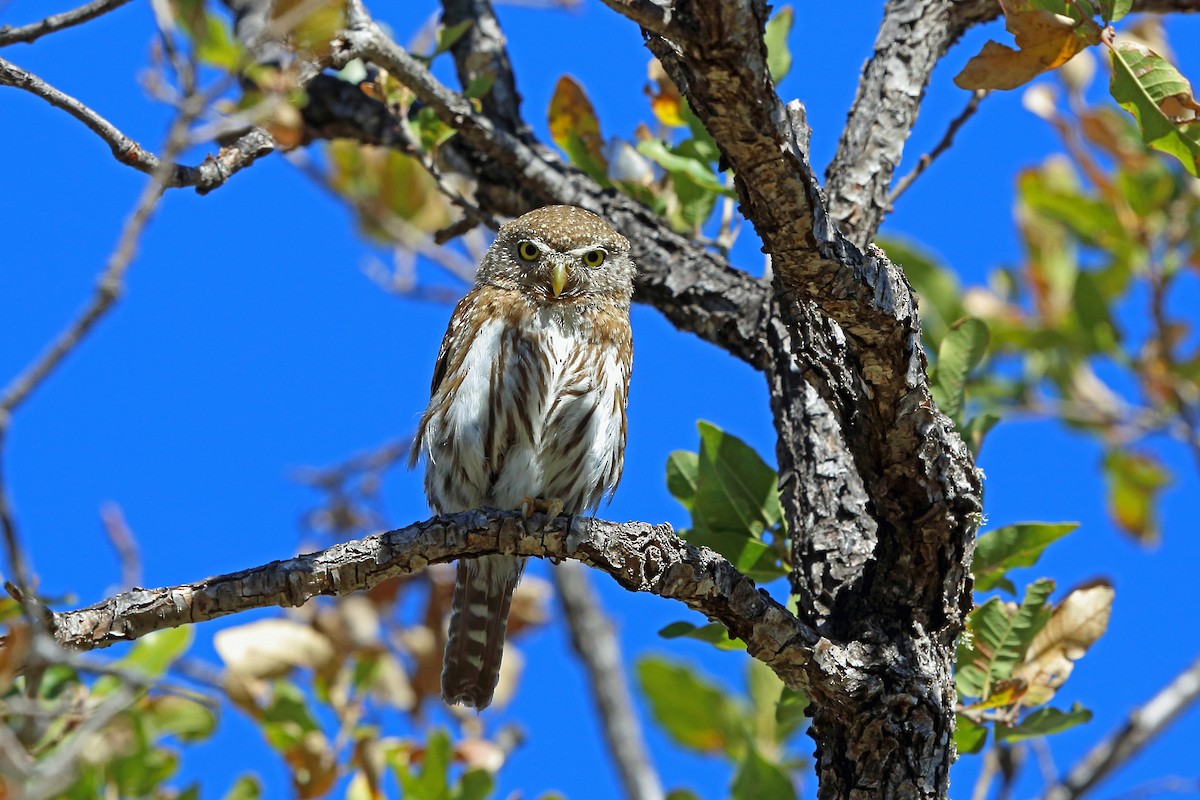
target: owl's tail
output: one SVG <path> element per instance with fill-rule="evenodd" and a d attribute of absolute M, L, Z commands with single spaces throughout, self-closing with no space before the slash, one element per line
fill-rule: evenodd
<path fill-rule="evenodd" d="M 447 704 L 462 704 L 481 711 L 490 704 L 498 681 L 512 596 L 526 562 L 526 558 L 506 555 L 491 555 L 473 559 L 460 559 L 454 589 L 448 635 L 441 677 L 442 696 Z"/>

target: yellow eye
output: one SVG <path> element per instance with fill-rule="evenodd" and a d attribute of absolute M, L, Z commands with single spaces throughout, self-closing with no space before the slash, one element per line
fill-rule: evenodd
<path fill-rule="evenodd" d="M 534 243 L 528 240 L 521 240 L 517 246 L 517 253 L 521 259 L 532 262 L 538 259 L 540 251 Z"/>
<path fill-rule="evenodd" d="M 605 251 L 597 249 L 585 253 L 582 257 L 583 263 L 589 267 L 598 267 L 605 261 L 606 255 Z"/>

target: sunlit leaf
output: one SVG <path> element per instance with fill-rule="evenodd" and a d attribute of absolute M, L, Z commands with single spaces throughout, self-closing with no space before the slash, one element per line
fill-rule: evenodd
<path fill-rule="evenodd" d="M 987 349 L 989 338 L 988 326 L 980 320 L 972 317 L 967 317 L 954 324 L 946 334 L 939 349 L 936 370 L 930 389 L 939 407 L 946 415 L 956 420 L 962 416 L 967 378 L 972 369 L 980 363 Z"/>
<path fill-rule="evenodd" d="M 691 511 L 695 497 L 699 468 L 699 454 L 695 452 L 679 450 L 671 453 L 667 463 L 667 487 L 671 494 L 686 508 Z"/>
<path fill-rule="evenodd" d="M 1018 50 L 993 41 L 986 42 L 981 52 L 972 58 L 954 80 L 955 84 L 964 89 L 1013 89 L 1026 83 L 1038 75 L 1063 64 L 1087 46 L 1099 43 L 1101 30 L 1093 21 L 1076 19 L 1041 8 L 1028 0 L 1000 0 L 1005 15 L 1006 27 L 1014 36 Z"/>
<path fill-rule="evenodd" d="M 659 636 L 667 639 L 684 638 L 690 638 L 709 643 L 722 650 L 744 650 L 747 645 L 739 639 L 731 638 L 723 625 L 715 622 L 700 626 L 683 621 L 678 621 L 668 625 L 658 631 Z"/>
<path fill-rule="evenodd" d="M 1093 713 L 1076 702 L 1068 713 L 1052 708 L 1045 708 L 1035 711 L 1027 716 L 1015 727 L 1009 727 L 997 722 L 995 735 L 998 742 L 1015 742 L 1057 733 L 1090 721 Z"/>
<path fill-rule="evenodd" d="M 1144 141 L 1152 147 L 1176 157 L 1194 177 L 1200 177 L 1200 123 L 1195 119 L 1200 107 L 1193 95 L 1191 85 L 1170 63 L 1148 48 L 1138 43 L 1123 41 L 1111 48 L 1112 77 L 1110 87 L 1112 97 L 1136 119 Z"/>
<path fill-rule="evenodd" d="M 1170 474 L 1154 455 L 1147 453 L 1139 453 L 1121 450 L 1111 450 L 1106 454 L 1103 464 L 1104 475 L 1108 486 L 1109 512 L 1120 528 L 1140 542 L 1148 544 L 1156 542 L 1159 537 L 1159 527 L 1156 509 L 1160 493 L 1170 482 Z"/>
<path fill-rule="evenodd" d="M 1005 578 L 1007 571 L 1015 568 L 1033 566 L 1048 546 L 1077 528 L 1079 523 L 1044 523 L 1032 522 L 1008 526 L 987 532 L 978 538 L 972 570 L 975 577 L 975 588 L 979 591 L 986 591 L 1000 585 L 1012 592 L 1012 585 Z"/>
<path fill-rule="evenodd" d="M 775 83 L 779 83 L 789 72 L 792 62 L 792 58 L 788 45 L 788 37 L 793 26 L 794 12 L 791 5 L 782 5 L 768 21 L 765 26 L 765 43 L 767 51 L 767 66 L 772 79 Z"/>
<path fill-rule="evenodd" d="M 262 788 L 258 776 L 251 774 L 247 774 L 239 777 L 227 793 L 223 796 L 222 800 L 259 800 L 262 796 Z"/>
<path fill-rule="evenodd" d="M 551 99 L 548 113 L 549 127 L 552 138 L 572 163 L 598 182 L 607 183 L 607 165 L 603 152 L 604 142 L 593 106 L 579 83 L 565 74 L 558 81 Z"/>
<path fill-rule="evenodd" d="M 1055 606 L 1048 620 L 1029 645 L 1023 663 L 1018 666 L 1013 674 L 1029 683 L 1024 702 L 1028 707 L 1047 703 L 1071 673 L 1074 664 L 1106 631 L 1110 617 L 1115 593 L 1108 581 L 1099 581 L 1074 590 Z"/>
<path fill-rule="evenodd" d="M 968 616 L 968 635 L 960 637 L 956 657 L 956 685 L 961 696 L 987 698 L 993 684 L 1010 678 L 1016 665 L 1021 661 L 1031 640 L 1045 623 L 1048 616 L 1042 613 L 1047 598 L 1054 587 L 1054 581 L 1041 579 L 1028 586 L 1020 606 L 1015 608 L 994 598 L 973 610 Z"/>
<path fill-rule="evenodd" d="M 970 754 L 979 752 L 985 744 L 987 736 L 987 728 L 975 722 L 962 714 L 957 714 L 954 741 L 959 754 Z"/>

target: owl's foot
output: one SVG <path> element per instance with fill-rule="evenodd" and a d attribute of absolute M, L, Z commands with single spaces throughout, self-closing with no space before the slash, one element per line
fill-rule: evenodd
<path fill-rule="evenodd" d="M 546 515 L 546 526 L 548 527 L 553 519 L 560 515 L 564 508 L 564 503 L 556 498 L 544 499 L 527 496 L 523 499 L 521 508 L 522 516 L 526 519 L 531 518 L 534 513 L 542 512 Z"/>

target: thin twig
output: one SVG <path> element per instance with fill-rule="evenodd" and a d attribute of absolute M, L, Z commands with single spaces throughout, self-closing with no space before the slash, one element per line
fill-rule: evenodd
<path fill-rule="evenodd" d="M 38 77 L 0 58 L 0 85 L 8 85 L 34 94 L 79 120 L 109 145 L 115 158 L 120 162 L 148 174 L 154 174 L 168 159 L 165 153 L 161 159 L 122 132 L 98 113 L 75 98 L 62 92 Z M 233 174 L 274 149 L 274 142 L 264 130 L 254 129 L 241 137 L 232 145 L 222 148 L 217 156 L 208 156 L 203 163 L 195 167 L 173 164 L 162 181 L 164 187 L 178 187 L 193 186 L 202 194 L 220 186 Z"/>
<path fill-rule="evenodd" d="M 989 94 L 989 90 L 975 90 L 963 111 L 950 122 L 942 138 L 930 152 L 921 156 L 913 170 L 897 181 L 888 198 L 889 205 L 893 205 L 896 201 L 927 168 L 932 164 L 935 159 L 951 147 L 958 130 L 974 115 L 983 99 Z"/>
<path fill-rule="evenodd" d="M 611 623 L 590 584 L 585 569 L 571 561 L 558 564 L 553 571 L 573 647 L 584 665 L 608 747 L 627 797 L 636 800 L 660 800 L 664 796 L 661 782 L 650 760 L 629 689 L 620 647 Z"/>
<path fill-rule="evenodd" d="M 121 589 L 133 589 L 141 583 L 142 569 L 140 553 L 136 540 L 125 519 L 121 507 L 115 503 L 105 503 L 100 512 L 105 531 L 118 556 L 121 567 Z"/>
<path fill-rule="evenodd" d="M 0 28 L 0 47 L 19 42 L 29 43 L 44 35 L 69 27 L 86 22 L 123 5 L 130 0 L 94 0 L 72 10 L 49 16 L 41 21 L 17 27 L 5 26 Z"/>
<path fill-rule="evenodd" d="M 1152 739 L 1159 734 L 1200 697 L 1200 658 L 1197 658 L 1146 704 L 1132 712 L 1123 724 L 1106 739 L 1095 747 L 1074 767 L 1063 781 L 1047 790 L 1042 800 L 1071 800 L 1082 797 L 1138 752 Z"/>

